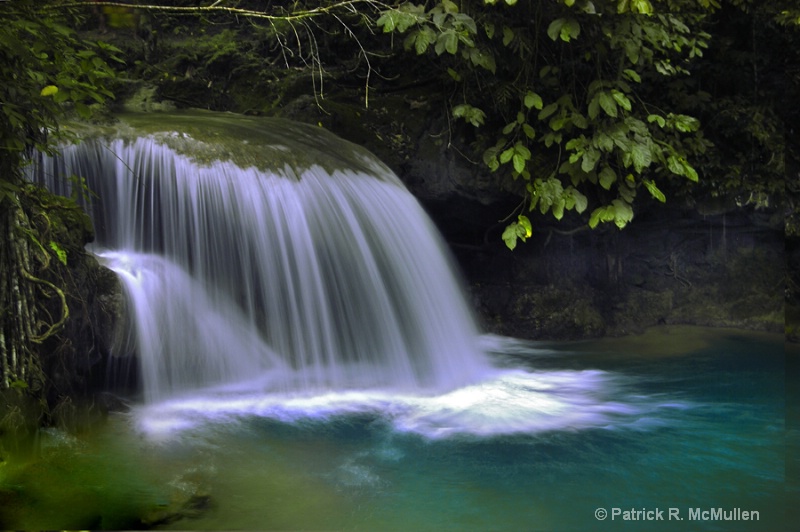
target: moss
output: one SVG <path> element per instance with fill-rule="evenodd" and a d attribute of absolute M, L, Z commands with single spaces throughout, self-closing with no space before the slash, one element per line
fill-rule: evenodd
<path fill-rule="evenodd" d="M 288 167 L 297 175 L 312 167 L 321 167 L 330 174 L 345 170 L 359 170 L 390 181 L 400 183 L 387 167 L 361 146 L 347 141 L 319 127 L 278 118 L 257 117 L 197 110 L 173 113 L 127 113 L 119 116 L 120 124 L 113 127 L 100 127 L 72 124 L 73 131 L 81 138 L 118 138 L 129 140 L 149 136 L 201 165 L 208 165 L 221 161 L 230 161 L 243 168 L 254 167 L 267 171 L 285 172 Z"/>
<path fill-rule="evenodd" d="M 25 188 L 25 194 L 21 200 L 24 207 L 30 214 L 31 219 L 37 231 L 37 238 L 43 246 L 47 246 L 49 242 L 53 242 L 63 249 L 79 251 L 83 249 L 84 245 L 94 239 L 94 229 L 91 219 L 77 203 L 69 198 L 53 194 L 45 189 L 40 187 L 31 185 Z"/>
<path fill-rule="evenodd" d="M 581 339 L 601 337 L 605 334 L 606 324 L 601 313 L 595 304 L 590 292 L 578 290 L 572 287 L 552 285 L 540 286 L 536 285 L 517 295 L 511 307 L 512 311 L 509 317 L 512 321 L 520 324 L 521 328 L 512 333 L 525 337 L 545 337 L 549 339 Z"/>
<path fill-rule="evenodd" d="M 8 455 L 15 455 L 28 449 L 32 449 L 40 422 L 46 415 L 46 408 L 41 401 L 29 394 L 26 389 L 14 388 L 0 390 L 0 456 L 0 466 Z"/>
<path fill-rule="evenodd" d="M 646 328 L 656 324 L 666 322 L 673 308 L 674 293 L 670 290 L 651 291 L 635 287 L 619 293 L 620 299 L 609 312 L 612 328 L 609 332 L 614 336 L 635 333 L 640 333 Z"/>

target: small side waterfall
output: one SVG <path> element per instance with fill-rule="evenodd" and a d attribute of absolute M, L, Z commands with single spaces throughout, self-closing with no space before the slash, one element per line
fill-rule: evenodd
<path fill-rule="evenodd" d="M 96 196 L 87 207 L 95 221 L 98 238 L 96 253 L 119 274 L 127 290 L 146 400 L 155 401 L 202 387 L 258 381 L 265 391 L 296 392 L 357 389 L 446 390 L 478 381 L 487 366 L 477 344 L 478 333 L 440 236 L 425 212 L 393 173 L 368 153 L 317 128 L 283 122 L 265 123 L 247 118 L 190 118 L 165 116 L 161 130 L 192 124 L 192 135 L 135 130 L 128 141 L 117 136 L 89 140 L 65 148 L 59 158 L 40 161 L 35 176 L 57 192 L 70 192 L 65 176 L 82 175 Z"/>

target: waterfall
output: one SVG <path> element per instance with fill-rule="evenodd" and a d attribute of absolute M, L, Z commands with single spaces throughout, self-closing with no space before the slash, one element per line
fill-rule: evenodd
<path fill-rule="evenodd" d="M 57 158 L 42 158 L 33 176 L 58 193 L 70 193 L 69 175 L 82 176 L 94 195 L 86 204 L 98 232 L 92 250 L 121 277 L 127 294 L 145 399 L 156 401 L 204 387 L 258 381 L 265 391 L 308 393 L 333 390 L 381 389 L 444 391 L 478 381 L 486 366 L 477 344 L 478 333 L 442 239 L 421 206 L 387 167 L 359 148 L 312 126 L 247 118 L 181 115 L 162 118 L 158 124 L 94 138 L 64 148 Z"/>

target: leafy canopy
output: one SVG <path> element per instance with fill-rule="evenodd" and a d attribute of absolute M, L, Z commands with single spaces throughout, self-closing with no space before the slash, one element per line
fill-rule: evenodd
<path fill-rule="evenodd" d="M 46 9 L 55 6 L 57 2 L 29 0 L 16 0 L 12 2 L 0 2 L 0 76 L 3 82 L 0 86 L 0 188 L 0 205 L 6 201 L 16 202 L 25 156 L 35 150 L 48 151 L 52 149 L 53 134 L 58 132 L 58 119 L 69 111 L 88 119 L 92 113 L 90 107 L 91 103 L 102 103 L 113 95 L 107 86 L 115 75 L 107 61 L 114 61 L 119 50 L 102 42 L 92 43 L 82 40 L 71 27 L 74 23 L 73 14 L 68 10 Z"/>
<path fill-rule="evenodd" d="M 531 236 L 531 223 L 524 211 L 534 211 L 562 219 L 567 211 L 588 214 L 588 225 L 593 228 L 602 223 L 613 223 L 621 229 L 633 219 L 635 199 L 643 192 L 658 202 L 666 202 L 665 184 L 677 179 L 699 181 L 699 172 L 691 161 L 710 147 L 695 116 L 678 112 L 664 88 L 689 75 L 693 62 L 702 57 L 709 45 L 710 35 L 703 30 L 704 17 L 720 6 L 713 0 L 702 2 L 688 1 L 610 0 L 464 1 L 442 0 L 431 5 L 408 2 L 386 9 L 376 23 L 385 31 L 405 34 L 404 47 L 412 53 L 436 57 L 446 69 L 462 100 L 453 104 L 451 116 L 481 130 L 484 163 L 489 172 L 503 172 L 522 184 L 528 202 L 502 235 L 509 248 Z"/>

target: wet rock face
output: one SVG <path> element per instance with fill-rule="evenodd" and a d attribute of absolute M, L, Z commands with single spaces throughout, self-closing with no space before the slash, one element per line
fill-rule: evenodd
<path fill-rule="evenodd" d="M 62 332 L 43 343 L 41 360 L 48 387 L 48 403 L 56 405 L 62 397 L 81 397 L 103 388 L 108 358 L 114 351 L 115 333 L 118 324 L 124 317 L 124 295 L 115 273 L 100 264 L 92 255 L 82 251 L 81 256 L 74 259 L 69 269 L 69 287 L 67 297 L 70 313 Z"/>
<path fill-rule="evenodd" d="M 574 339 L 639 333 L 646 327 L 661 324 L 687 324 L 721 327 L 732 327 L 779 332 L 784 330 L 784 288 L 785 257 L 782 231 L 750 225 L 747 213 L 706 218 L 686 212 L 677 224 L 675 211 L 652 215 L 638 227 L 636 221 L 623 231 L 588 231 L 568 236 L 554 235 L 545 246 L 546 238 L 537 235 L 513 252 L 504 251 L 498 244 L 491 250 L 457 253 L 469 279 L 472 294 L 485 328 L 493 332 L 529 338 L 554 339 Z"/>

